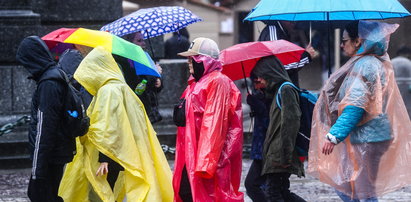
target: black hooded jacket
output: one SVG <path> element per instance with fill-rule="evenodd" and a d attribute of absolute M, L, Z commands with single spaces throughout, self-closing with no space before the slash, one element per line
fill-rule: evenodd
<path fill-rule="evenodd" d="M 31 115 L 32 119 L 29 128 L 29 147 L 33 163 L 32 166 L 32 179 L 44 179 L 49 172 L 48 167 L 49 164 L 63 164 L 71 161 L 75 153 L 75 139 L 65 137 L 62 133 L 61 128 L 64 105 L 64 99 L 67 87 L 63 76 L 57 68 L 57 64 L 54 60 L 45 43 L 38 36 L 31 36 L 24 39 L 19 46 L 16 57 L 17 61 L 21 63 L 30 74 L 30 78 L 37 82 L 37 88 L 33 94 L 32 101 Z"/>

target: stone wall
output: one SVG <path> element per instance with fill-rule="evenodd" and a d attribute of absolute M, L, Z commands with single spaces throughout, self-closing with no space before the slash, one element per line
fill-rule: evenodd
<path fill-rule="evenodd" d="M 27 74 L 23 68 L 16 63 L 15 56 L 17 48 L 21 40 L 27 36 L 34 35 L 42 36 L 53 30 L 63 27 L 83 27 L 95 29 L 99 29 L 101 26 L 122 16 L 122 7 L 121 0 L 75 0 L 67 1 L 45 0 L 20 0 L 16 1 L 4 0 L 0 0 L 0 74 L 2 86 L 0 92 L 0 124 L 1 126 L 8 117 L 18 114 L 25 114 L 29 112 L 30 106 L 31 95 L 35 87 L 34 83 L 26 79 Z"/>

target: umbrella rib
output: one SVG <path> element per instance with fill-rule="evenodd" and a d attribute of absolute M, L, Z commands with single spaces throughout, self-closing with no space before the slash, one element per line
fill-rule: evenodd
<path fill-rule="evenodd" d="M 381 19 L 384 19 L 381 13 L 382 12 L 378 12 L 379 16 L 380 14 Z"/>

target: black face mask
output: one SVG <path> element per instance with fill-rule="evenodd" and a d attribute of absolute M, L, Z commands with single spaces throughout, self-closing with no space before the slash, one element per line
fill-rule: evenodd
<path fill-rule="evenodd" d="M 203 75 L 204 73 L 204 66 L 202 62 L 198 63 L 193 60 L 192 64 L 193 66 L 194 73 L 192 75 L 196 81 L 199 81 Z"/>

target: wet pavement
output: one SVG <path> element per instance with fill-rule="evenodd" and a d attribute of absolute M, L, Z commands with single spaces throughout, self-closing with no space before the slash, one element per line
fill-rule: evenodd
<path fill-rule="evenodd" d="M 24 202 L 29 201 L 26 195 L 28 180 L 30 173 L 30 169 L 13 169 L 11 170 L 0 170 L 0 202 Z M 314 178 L 309 176 L 305 178 L 300 178 L 293 176 L 291 178 L 291 190 L 309 202 L 327 202 L 340 201 L 337 195 L 335 194 L 333 189 L 328 185 L 320 182 Z M 380 198 L 379 202 L 411 202 L 411 186 L 403 188 L 395 192 L 390 193 Z M 242 181 L 243 183 L 246 174 L 251 163 L 251 160 L 247 159 L 243 159 L 243 170 Z M 239 191 L 245 192 L 245 189 L 242 182 L 242 185 Z M 246 195 L 245 202 L 252 202 Z M 170 165 L 173 166 L 173 161 L 169 161 Z"/>

